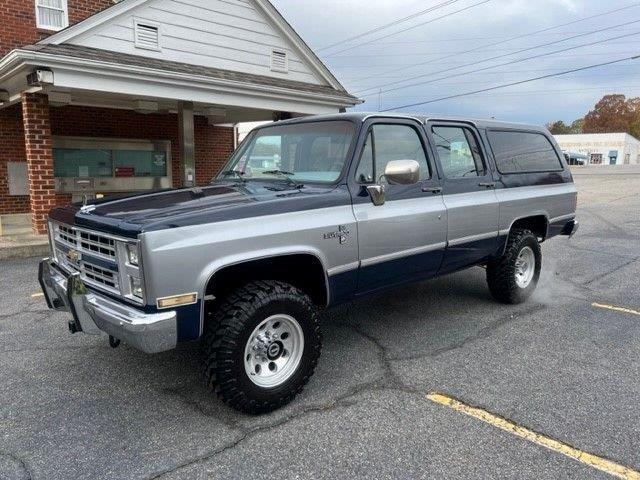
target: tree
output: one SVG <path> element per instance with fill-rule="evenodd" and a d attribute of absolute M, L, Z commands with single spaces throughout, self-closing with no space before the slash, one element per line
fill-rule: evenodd
<path fill-rule="evenodd" d="M 572 125 L 567 125 L 561 120 L 553 122 L 548 123 L 546 126 L 551 133 L 555 135 L 560 134 L 569 134 L 582 133 L 582 129 L 584 121 L 584 119 L 577 119 L 570 124 Z"/>
<path fill-rule="evenodd" d="M 570 127 L 565 124 L 564 121 L 560 120 L 559 121 L 551 122 L 546 125 L 547 129 L 554 135 L 562 134 L 566 134 L 570 132 L 569 131 Z"/>
<path fill-rule="evenodd" d="M 634 98 L 626 99 L 625 95 L 621 94 L 613 94 L 609 95 L 605 95 L 585 117 L 583 129 L 584 133 L 603 133 L 626 132 L 636 136 L 640 133 L 640 98 Z"/>

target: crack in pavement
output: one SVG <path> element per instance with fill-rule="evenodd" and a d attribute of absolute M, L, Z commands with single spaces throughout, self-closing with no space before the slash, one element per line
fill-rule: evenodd
<path fill-rule="evenodd" d="M 272 423 L 262 426 L 252 428 L 240 427 L 239 429 L 241 433 L 232 441 L 210 452 L 184 462 L 169 469 L 158 473 L 148 478 L 148 480 L 152 480 L 159 479 L 183 469 L 212 459 L 219 455 L 235 448 L 245 441 L 250 439 L 259 434 L 285 425 L 295 420 L 314 413 L 324 413 L 333 411 L 339 408 L 347 408 L 357 404 L 351 398 L 371 388 L 371 383 L 367 383 L 356 387 L 343 395 L 323 404 L 305 407 L 298 411 L 290 414 Z"/>
<path fill-rule="evenodd" d="M 211 460 L 217 456 L 235 448 L 242 443 L 261 433 L 275 429 L 311 414 L 330 412 L 339 408 L 348 408 L 358 403 L 352 398 L 366 392 L 385 391 L 394 391 L 424 397 L 424 392 L 405 384 L 394 371 L 392 362 L 409 359 L 432 358 L 441 355 L 446 352 L 459 349 L 470 343 L 490 336 L 492 332 L 504 325 L 518 318 L 544 309 L 546 305 L 537 305 L 506 315 L 490 325 L 484 327 L 474 334 L 463 339 L 459 342 L 425 354 L 405 357 L 390 357 L 385 346 L 375 337 L 364 330 L 360 324 L 342 324 L 346 328 L 351 329 L 374 346 L 377 352 L 378 362 L 383 374 L 370 381 L 350 388 L 343 394 L 325 403 L 308 406 L 290 414 L 270 424 L 248 429 L 235 422 L 224 421 L 225 425 L 241 432 L 236 438 L 219 448 L 149 477 L 148 480 L 155 480 L 177 472 L 182 469 Z M 185 397 L 178 389 L 171 389 L 170 393 L 174 394 L 206 416 L 210 416 L 193 399 Z"/>
<path fill-rule="evenodd" d="M 22 470 L 25 476 L 23 477 L 27 480 L 31 480 L 33 478 L 30 470 L 25 460 L 15 454 L 0 451 L 0 457 L 4 457 L 8 459 L 14 463 L 18 468 Z M 2 473 L 0 470 L 0 477 Z"/>
<path fill-rule="evenodd" d="M 597 213 L 592 210 L 584 208 L 584 211 L 599 220 L 603 223 L 608 226 L 613 230 L 617 231 L 618 235 L 616 238 L 637 240 L 638 236 L 631 234 L 626 230 L 618 225 L 612 222 L 603 216 Z M 605 232 L 599 232 L 600 235 Z"/>
<path fill-rule="evenodd" d="M 208 453 L 180 464 L 172 468 L 148 477 L 148 480 L 155 480 L 176 472 L 184 468 L 208 461 L 225 452 L 233 449 L 245 441 L 263 432 L 272 430 L 311 414 L 331 412 L 339 408 L 348 408 L 358 403 L 352 398 L 369 391 L 395 391 L 423 397 L 423 392 L 404 384 L 393 371 L 390 360 L 383 345 L 374 337 L 363 331 L 361 326 L 345 324 L 343 326 L 351 329 L 371 343 L 377 351 L 380 366 L 383 371 L 382 375 L 370 381 L 349 388 L 345 393 L 322 404 L 310 405 L 288 415 L 270 424 L 248 429 L 236 423 L 236 429 L 242 433 L 230 442 Z M 186 399 L 179 393 L 174 390 L 177 395 L 205 415 L 199 405 L 191 399 Z"/>
<path fill-rule="evenodd" d="M 416 360 L 426 358 L 435 358 L 452 351 L 457 350 L 473 342 L 487 338 L 496 330 L 503 326 L 521 318 L 523 316 L 532 314 L 545 309 L 547 305 L 536 305 L 529 308 L 508 314 L 500 318 L 496 321 L 479 329 L 475 334 L 465 337 L 459 341 L 426 353 L 412 355 L 393 357 L 390 361 L 403 361 Z"/>
<path fill-rule="evenodd" d="M 629 261 L 622 264 L 604 273 L 600 274 L 589 280 L 583 283 L 585 285 L 589 285 L 610 275 L 636 262 L 640 261 L 640 257 L 635 257 Z"/>

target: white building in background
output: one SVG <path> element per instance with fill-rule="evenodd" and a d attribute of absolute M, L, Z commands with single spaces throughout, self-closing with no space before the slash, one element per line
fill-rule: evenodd
<path fill-rule="evenodd" d="M 247 135 L 255 128 L 259 126 L 268 123 L 272 123 L 268 121 L 259 121 L 257 122 L 242 122 L 237 125 L 238 143 L 242 142 Z"/>
<path fill-rule="evenodd" d="M 587 156 L 589 164 L 613 165 L 640 164 L 640 140 L 626 133 L 604 133 L 600 134 L 581 134 L 553 135 L 564 152 L 579 153 Z"/>

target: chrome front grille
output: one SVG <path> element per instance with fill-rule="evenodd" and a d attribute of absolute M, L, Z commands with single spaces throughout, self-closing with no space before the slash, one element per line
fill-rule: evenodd
<path fill-rule="evenodd" d="M 81 266 L 80 270 L 81 274 L 85 279 L 96 282 L 114 290 L 118 290 L 118 286 L 117 273 L 113 271 L 101 268 L 81 260 Z"/>
<path fill-rule="evenodd" d="M 88 284 L 118 295 L 122 294 L 120 286 L 117 259 L 116 240 L 100 233 L 88 231 L 62 224 L 52 223 L 55 257 L 59 265 L 70 273 L 79 272 L 82 280 Z"/>
<path fill-rule="evenodd" d="M 116 257 L 116 245 L 115 240 L 110 238 L 88 232 L 80 231 L 80 242 L 81 250 L 87 252 L 96 253 L 115 259 Z"/>
<path fill-rule="evenodd" d="M 104 258 L 116 262 L 116 240 L 110 237 L 96 232 L 88 231 L 61 224 L 53 224 L 54 232 L 54 240 L 80 253 L 86 253 Z"/>

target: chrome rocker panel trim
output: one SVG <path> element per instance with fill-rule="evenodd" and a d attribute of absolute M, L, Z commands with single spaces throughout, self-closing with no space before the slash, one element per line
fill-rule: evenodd
<path fill-rule="evenodd" d="M 77 272 L 66 277 L 54 267 L 54 263 L 47 257 L 41 261 L 39 267 L 39 280 L 49 309 L 71 312 L 73 319 L 68 323 L 72 333 L 79 332 L 95 335 L 106 333 L 146 353 L 155 353 L 174 349 L 177 344 L 177 315 L 175 310 L 158 313 L 146 313 L 90 291 L 85 286 Z"/>

